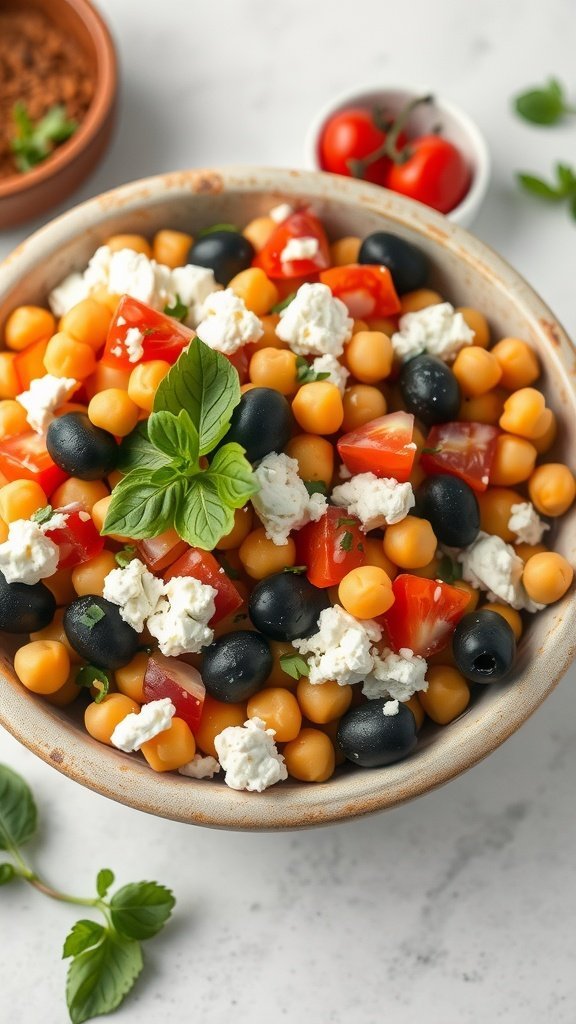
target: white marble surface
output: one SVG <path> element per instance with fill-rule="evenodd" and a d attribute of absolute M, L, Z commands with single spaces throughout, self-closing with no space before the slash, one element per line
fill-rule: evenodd
<path fill-rule="evenodd" d="M 42 835 L 34 853 L 47 877 L 80 893 L 90 890 L 95 870 L 109 863 L 121 882 L 148 875 L 173 886 L 178 898 L 177 918 L 161 939 L 148 946 L 146 975 L 115 1019 L 126 1024 L 197 1020 L 212 1024 L 307 1020 L 307 1024 L 409 1024 L 424 1019 L 429 1024 L 574 1022 L 576 992 L 573 920 L 576 911 L 574 781 L 576 762 L 576 675 L 572 672 L 534 718 L 491 758 L 439 792 L 382 816 L 317 832 L 258 836 L 217 833 L 156 820 L 84 791 L 39 762 L 6 735 L 0 736 L 0 759 L 23 773 L 34 787 L 42 809 Z M 553 72 L 573 84 L 575 11 L 572 1 L 478 0 L 472 5 L 454 0 L 415 0 L 402 6 L 379 0 L 283 0 L 216 0 L 206 5 L 181 1 L 99 0 L 119 42 L 123 76 L 120 130 L 108 157 L 75 200 L 141 175 L 178 167 L 234 162 L 301 165 L 304 131 L 311 113 L 334 92 L 368 81 L 424 83 L 463 104 L 486 132 L 494 159 L 494 180 L 476 232 L 512 261 L 539 290 L 575 335 L 574 278 L 576 227 L 563 211 L 542 207 L 516 192 L 511 174 L 520 167 L 546 171 L 556 157 L 576 161 L 576 124 L 546 132 L 523 125 L 510 115 L 509 95 Z M 11 1024 L 64 1024 L 64 969 L 58 948 L 75 912 L 23 888 L 9 887 L 0 892 L 2 942 L 0 1019 Z M 25 235 L 22 231 L 0 235 L 0 256 Z"/>

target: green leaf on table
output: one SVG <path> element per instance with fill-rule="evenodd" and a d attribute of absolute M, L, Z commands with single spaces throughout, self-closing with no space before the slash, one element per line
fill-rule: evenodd
<path fill-rule="evenodd" d="M 232 508 L 224 503 L 218 491 L 216 480 L 211 478 L 208 473 L 199 473 L 191 480 L 182 500 L 177 509 L 174 521 L 175 528 L 179 536 L 192 546 L 208 550 L 212 550 L 220 538 L 231 531 L 234 523 L 234 516 Z"/>
<path fill-rule="evenodd" d="M 143 967 L 141 947 L 138 942 L 124 939 L 108 930 L 97 946 L 83 951 L 71 961 L 68 972 L 66 990 L 67 1004 L 72 1024 L 80 1024 L 94 1017 L 109 1013 L 118 1007 L 133 986 Z"/>
<path fill-rule="evenodd" d="M 150 442 L 161 452 L 173 461 L 184 461 L 188 467 L 197 465 L 199 452 L 199 442 L 198 433 L 187 411 L 182 408 L 177 415 L 167 411 L 161 411 L 153 413 L 148 420 L 148 431 Z"/>
<path fill-rule="evenodd" d="M 555 202 L 560 201 L 563 197 L 556 186 L 551 185 L 542 179 L 532 174 L 528 173 L 520 172 L 517 176 L 519 183 L 524 190 L 538 197 Z"/>
<path fill-rule="evenodd" d="M 37 808 L 31 790 L 21 777 L 5 765 L 0 765 L 0 849 L 9 851 L 26 843 L 35 834 L 37 827 Z"/>
<path fill-rule="evenodd" d="M 115 879 L 114 872 L 107 868 L 99 870 L 96 881 L 96 887 L 98 895 L 102 898 L 104 898 Z"/>
<path fill-rule="evenodd" d="M 134 470 L 115 486 L 102 532 L 104 534 L 114 533 L 129 536 L 134 539 L 156 536 L 172 525 L 185 491 L 185 480 L 180 476 L 174 475 L 167 465 L 168 475 L 164 482 L 160 484 L 153 474 L 164 471 L 164 467 L 151 473 L 145 470 Z"/>
<path fill-rule="evenodd" d="M 76 956 L 100 941 L 104 935 L 106 930 L 101 924 L 88 919 L 83 919 L 76 922 L 73 926 L 64 943 L 62 958 L 65 959 L 72 956 Z"/>
<path fill-rule="evenodd" d="M 532 88 L 516 96 L 514 100 L 514 108 L 521 117 L 533 124 L 544 126 L 556 124 L 567 113 L 575 113 L 575 109 L 566 103 L 565 92 L 561 83 L 556 78 L 550 78 L 543 87 Z"/>
<path fill-rule="evenodd" d="M 175 900 L 171 891 L 165 887 L 154 882 L 141 882 L 126 885 L 115 893 L 110 901 L 111 918 L 115 929 L 122 935 L 130 939 L 146 940 L 158 933 L 169 918 L 175 905 Z"/>
<path fill-rule="evenodd" d="M 2 886 L 9 883 L 16 877 L 17 873 L 14 865 L 8 862 L 0 863 L 0 886 Z"/>
<path fill-rule="evenodd" d="M 121 472 L 128 472 L 135 469 L 152 469 L 168 464 L 169 459 L 151 443 L 148 432 L 148 421 L 143 421 L 123 440 L 119 448 L 119 455 L 117 467 Z"/>
<path fill-rule="evenodd" d="M 207 471 L 202 476 L 214 482 L 221 500 L 227 505 L 234 509 L 241 508 L 252 495 L 259 489 L 251 466 L 245 456 L 245 451 L 237 442 L 231 442 L 220 448 L 214 456 Z"/>

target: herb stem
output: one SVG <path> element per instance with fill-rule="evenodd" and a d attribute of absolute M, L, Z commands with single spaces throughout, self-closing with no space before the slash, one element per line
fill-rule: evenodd
<path fill-rule="evenodd" d="M 25 863 L 20 856 L 18 856 L 19 866 L 18 874 L 29 884 L 43 894 L 55 900 L 81 906 L 98 907 L 107 917 L 107 905 L 99 898 L 86 898 L 76 897 L 52 888 L 37 875 L 27 867 Z"/>

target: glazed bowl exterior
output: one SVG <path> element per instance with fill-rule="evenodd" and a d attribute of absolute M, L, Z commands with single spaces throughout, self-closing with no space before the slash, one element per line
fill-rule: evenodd
<path fill-rule="evenodd" d="M 576 363 L 575 350 L 553 315 L 523 279 L 486 246 L 430 209 L 363 182 L 319 173 L 232 166 L 222 170 L 191 170 L 160 176 L 123 186 L 77 207 L 30 237 L 0 266 L 0 327 L 12 309 L 22 303 L 45 302 L 48 291 L 72 270 L 84 267 L 96 247 L 110 234 L 130 232 L 152 233 L 165 226 L 193 232 L 216 222 L 243 224 L 282 201 L 312 204 L 332 236 L 364 235 L 379 229 L 391 230 L 419 245 L 429 256 L 433 267 L 432 286 L 457 305 L 473 306 L 487 314 L 495 337 L 521 336 L 538 351 L 544 367 L 542 386 L 559 419 L 559 441 L 549 457 L 569 462 L 576 447 L 576 398 L 572 385 Z M 83 728 L 80 708 L 57 709 L 21 687 L 12 669 L 10 637 L 0 643 L 0 723 L 37 755 L 71 778 L 109 797 L 159 816 L 226 829 L 273 830 L 322 825 L 395 806 L 447 782 L 482 759 L 506 739 L 534 712 L 562 677 L 575 655 L 575 590 L 534 618 L 521 641 L 516 669 L 507 681 L 484 687 L 465 714 L 446 728 L 426 727 L 414 754 L 404 761 L 381 769 L 340 768 L 328 783 L 310 785 L 289 781 L 259 794 L 234 792 L 221 781 L 196 781 L 174 774 L 155 774 L 138 755 L 128 755 L 94 741 Z M 573 564 L 576 558 L 576 511 L 575 507 L 556 525 L 553 545 Z"/>

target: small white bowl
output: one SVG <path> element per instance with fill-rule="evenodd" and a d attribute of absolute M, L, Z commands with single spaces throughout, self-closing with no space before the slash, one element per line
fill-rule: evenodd
<path fill-rule="evenodd" d="M 419 96 L 434 95 L 434 102 L 416 108 L 410 118 L 410 124 L 416 134 L 427 134 L 440 125 L 442 136 L 457 146 L 466 158 L 472 170 L 472 183 L 466 196 L 447 216 L 449 220 L 464 227 L 469 227 L 477 217 L 487 192 L 490 176 L 490 157 L 486 141 L 477 126 L 463 110 L 439 97 L 431 90 L 397 87 L 393 88 L 372 85 L 339 94 L 321 109 L 312 122 L 306 135 L 305 148 L 306 167 L 322 171 L 319 155 L 319 142 L 326 122 L 337 112 L 356 106 L 383 106 L 395 117 L 409 101 Z"/>

